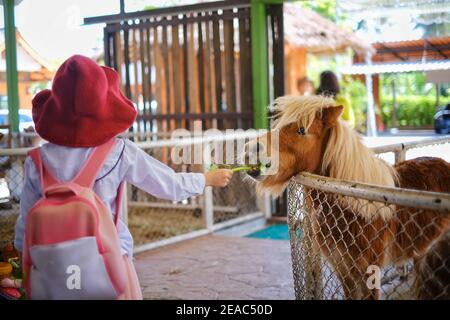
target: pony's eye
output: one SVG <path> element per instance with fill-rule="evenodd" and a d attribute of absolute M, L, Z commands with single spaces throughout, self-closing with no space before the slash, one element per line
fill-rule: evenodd
<path fill-rule="evenodd" d="M 303 135 L 307 134 L 306 133 L 306 132 L 304 127 L 301 127 L 297 129 L 298 134 Z"/>

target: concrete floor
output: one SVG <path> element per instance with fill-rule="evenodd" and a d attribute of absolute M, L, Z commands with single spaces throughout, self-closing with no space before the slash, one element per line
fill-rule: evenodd
<path fill-rule="evenodd" d="M 152 250 L 135 256 L 135 263 L 145 299 L 294 299 L 293 279 L 291 266 L 290 247 L 288 241 L 247 238 L 213 235 L 209 235 Z"/>

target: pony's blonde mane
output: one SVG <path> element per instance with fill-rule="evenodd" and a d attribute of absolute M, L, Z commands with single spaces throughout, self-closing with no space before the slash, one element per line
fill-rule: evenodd
<path fill-rule="evenodd" d="M 345 121 L 340 118 L 335 126 L 330 129 L 330 133 L 329 140 L 324 152 L 320 174 L 325 175 L 337 179 L 346 180 L 365 183 L 386 186 L 395 186 L 396 176 L 395 169 L 383 160 L 376 157 L 374 153 L 362 143 L 360 135 L 349 127 Z M 284 96 L 275 100 L 271 107 L 276 116 L 271 129 L 278 130 L 291 123 L 296 123 L 308 130 L 317 116 L 320 116 L 325 108 L 336 105 L 332 98 L 319 96 Z M 388 215 L 389 207 L 386 211 L 379 208 L 376 210 L 384 216 Z M 375 212 L 371 209 L 364 215 L 371 218 Z M 359 203 L 361 206 L 361 199 Z"/>

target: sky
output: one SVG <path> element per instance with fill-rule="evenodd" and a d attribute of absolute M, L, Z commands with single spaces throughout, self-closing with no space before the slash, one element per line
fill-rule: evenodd
<path fill-rule="evenodd" d="M 16 18 L 16 26 L 28 43 L 42 56 L 48 60 L 56 62 L 61 61 L 74 54 L 94 55 L 98 52 L 95 48 L 102 50 L 103 46 L 103 24 L 97 25 L 83 26 L 83 18 L 86 17 L 120 13 L 119 0 L 24 0 L 15 8 Z M 158 6 L 174 4 L 178 1 L 162 0 L 126 0 L 126 11 L 136 11 L 148 5 Z M 3 7 L 0 7 L 0 24 L 3 28 Z"/>
<path fill-rule="evenodd" d="M 102 29 L 102 25 L 90 26 L 82 26 L 83 21 L 83 17 L 107 14 L 111 14 L 119 12 L 119 1 L 115 0 L 28 0 L 24 0 L 15 8 L 16 16 L 16 26 L 28 43 L 42 56 L 48 60 L 53 61 L 62 60 L 75 53 L 90 55 L 94 53 L 93 48 L 101 46 Z M 0 17 L 2 27 L 3 25 L 3 11 Z"/>
<path fill-rule="evenodd" d="M 82 54 L 93 57 L 103 50 L 103 24 L 86 26 L 83 25 L 83 18 L 93 16 L 119 13 L 119 0 L 23 0 L 16 8 L 16 26 L 23 36 L 40 55 L 50 61 L 57 63 L 74 54 Z M 417 29 L 414 33 L 411 29 L 412 25 L 409 16 L 403 12 L 394 19 L 395 23 L 383 31 L 383 40 L 394 40 L 400 36 L 407 39 L 420 38 Z M 148 5 L 155 6 L 162 6 L 192 3 L 198 1 L 192 0 L 126 0 L 126 11 L 137 11 Z M 3 7 L 0 7 L 0 25 L 3 26 Z M 362 35 L 365 39 L 372 38 L 376 41 L 376 34 Z"/>

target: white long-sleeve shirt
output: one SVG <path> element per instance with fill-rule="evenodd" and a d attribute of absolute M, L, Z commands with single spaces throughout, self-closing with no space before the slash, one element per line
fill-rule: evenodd
<path fill-rule="evenodd" d="M 121 182 L 125 181 L 156 197 L 163 199 L 178 201 L 203 193 L 205 185 L 204 175 L 200 173 L 177 173 L 169 167 L 149 155 L 139 148 L 132 141 L 117 138 L 117 142 L 105 162 L 94 185 L 94 192 L 100 197 L 112 214 L 116 213 L 115 202 L 118 188 Z M 41 155 L 43 163 L 58 181 L 71 181 L 83 166 L 93 148 L 71 148 L 48 143 L 41 146 Z M 20 214 L 17 221 L 15 231 L 15 247 L 22 252 L 26 217 L 30 209 L 42 196 L 39 172 L 29 156 L 25 162 L 25 179 L 20 202 Z M 119 218 L 118 225 L 118 230 L 122 251 L 132 258 L 133 246 L 133 239 L 127 226 Z"/>

